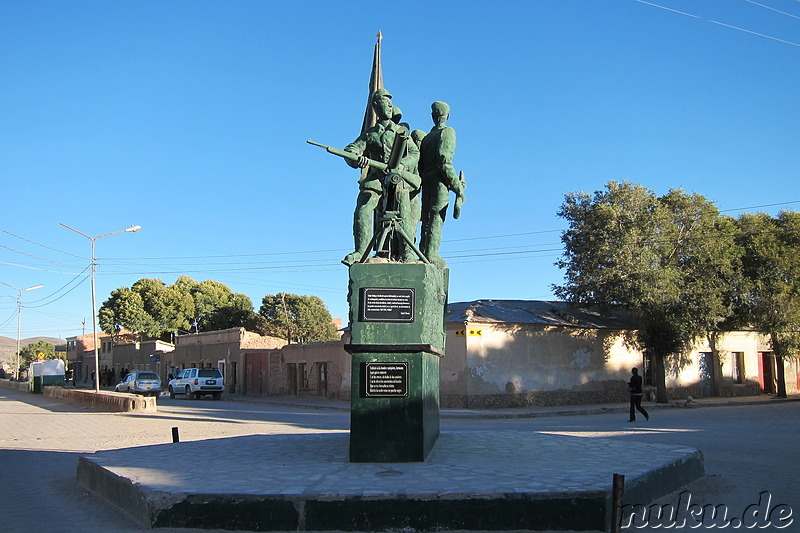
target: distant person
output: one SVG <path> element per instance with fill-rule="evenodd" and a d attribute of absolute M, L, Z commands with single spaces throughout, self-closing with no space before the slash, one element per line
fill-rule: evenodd
<path fill-rule="evenodd" d="M 635 416 L 636 410 L 637 410 L 644 415 L 646 420 L 649 420 L 649 414 L 641 405 L 643 393 L 642 387 L 643 383 L 642 377 L 638 373 L 638 369 L 634 367 L 632 370 L 632 376 L 629 382 L 630 400 L 630 411 L 629 422 L 633 422 L 636 421 Z"/>

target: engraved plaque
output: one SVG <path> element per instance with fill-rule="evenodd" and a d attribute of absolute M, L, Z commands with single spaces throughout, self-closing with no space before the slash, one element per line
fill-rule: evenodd
<path fill-rule="evenodd" d="M 369 288 L 365 287 L 361 289 L 360 308 L 360 321 L 387 322 L 414 322 L 415 314 L 415 288 Z"/>
<path fill-rule="evenodd" d="M 371 362 L 369 363 L 364 363 L 362 378 L 365 382 L 364 392 L 366 397 L 380 397 L 384 398 L 397 397 L 408 397 L 408 362 Z"/>

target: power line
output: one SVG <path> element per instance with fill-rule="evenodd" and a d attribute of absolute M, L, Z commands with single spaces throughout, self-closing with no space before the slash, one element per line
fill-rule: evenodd
<path fill-rule="evenodd" d="M 274 256 L 277 255 L 295 255 L 317 253 L 345 252 L 350 250 L 345 248 L 338 249 L 314 250 L 283 252 L 271 252 L 265 253 L 243 254 L 217 255 L 195 256 L 180 256 L 168 257 L 162 256 L 156 257 L 116 258 L 113 260 L 160 260 L 183 259 L 208 259 L 223 258 L 246 257 Z M 108 261 L 109 259 L 102 259 Z"/>
<path fill-rule="evenodd" d="M 75 275 L 75 272 L 68 272 L 58 271 L 41 268 L 25 265 L 3 261 L 0 261 L 0 265 L 1 264 L 34 270 L 51 273 L 62 274 Z"/>
<path fill-rule="evenodd" d="M 795 204 L 800 203 L 800 201 L 790 201 L 786 202 L 783 202 L 767 204 L 737 208 L 722 210 L 720 210 L 721 213 L 725 212 L 738 211 L 742 211 L 748 209 L 756 209 L 764 207 L 772 207 L 782 205 Z M 800 0 L 797 1 L 800 2 Z"/>
<path fill-rule="evenodd" d="M 86 258 L 76 255 L 48 246 L 41 244 L 26 238 L 22 237 L 11 232 L 7 230 L 0 228 L 0 232 L 6 233 L 11 236 L 24 241 L 35 245 L 41 247 L 51 250 L 73 257 L 81 259 L 86 259 Z"/>
<path fill-rule="evenodd" d="M 113 267 L 115 262 L 130 260 L 145 261 L 149 259 L 160 260 L 158 264 L 136 263 L 120 263 L 116 265 L 163 267 L 161 270 L 136 269 L 136 270 L 98 272 L 98 276 L 121 275 L 177 275 L 200 274 L 223 274 L 237 272 L 281 271 L 288 272 L 301 272 L 327 271 L 340 266 L 338 261 L 328 258 L 299 261 L 275 261 L 269 262 L 255 261 L 200 263 L 204 266 L 212 265 L 216 267 L 230 266 L 232 268 L 200 268 L 188 270 L 182 267 L 195 265 L 198 263 L 172 264 L 167 262 L 173 259 L 197 259 L 222 258 L 260 257 L 341 252 L 347 249 L 339 248 L 322 250 L 302 250 L 286 252 L 276 252 L 249 254 L 144 258 L 112 258 L 103 260 L 103 265 Z M 480 236 L 445 240 L 445 244 L 478 240 L 486 240 L 558 233 L 563 233 L 567 229 L 551 229 L 528 232 L 522 232 Z M 521 247 L 522 246 L 464 249 L 451 252 L 447 256 L 454 258 L 480 257 L 491 254 L 472 253 Z M 721 213 L 786 205 L 799 204 L 797 200 L 720 210 Z M 54 270 L 4 261 L 0 261 L 3 264 L 45 272 L 81 276 L 86 270 L 77 273 Z M 24 241 L 33 243 L 39 246 L 64 253 L 54 248 L 40 244 L 5 230 L 0 230 Z M 549 250 L 528 249 L 515 252 L 516 255 L 539 253 Z M 537 244 L 532 246 L 551 246 L 556 243 L 549 242 Z M 60 290 L 66 289 L 68 283 Z"/>
<path fill-rule="evenodd" d="M 0 248 L 3 248 L 15 253 L 43 261 L 61 266 L 64 266 L 74 268 L 78 268 L 77 266 L 69 264 L 59 262 L 48 259 L 24 252 L 8 247 L 4 245 L 0 245 Z"/>
<path fill-rule="evenodd" d="M 33 309 L 45 307 L 61 299 L 70 293 L 74 290 L 79 287 L 89 279 L 88 277 L 84 277 L 81 281 L 60 296 L 48 302 L 44 303 L 40 305 L 26 305 L 25 307 Z"/>
<path fill-rule="evenodd" d="M 761 4 L 752 0 L 744 0 L 747 2 L 769 10 L 788 16 L 796 19 L 800 20 L 800 17 L 780 10 L 774 8 L 766 5 Z"/>
<path fill-rule="evenodd" d="M 800 44 L 764 34 L 742 28 L 704 17 L 699 16 L 689 13 L 670 8 L 643 0 L 634 0 L 634 1 L 669 11 L 712 23 L 729 28 L 744 32 L 769 39 L 800 47 Z"/>

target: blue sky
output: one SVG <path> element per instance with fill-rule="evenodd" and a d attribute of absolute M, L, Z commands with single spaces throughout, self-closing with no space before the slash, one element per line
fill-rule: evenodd
<path fill-rule="evenodd" d="M 307 139 L 342 147 L 358 136 L 365 105 L 375 34 L 381 29 L 385 85 L 413 128 L 430 129 L 429 105 L 435 100 L 448 101 L 458 138 L 455 165 L 468 177 L 467 200 L 460 220 L 447 220 L 441 252 L 451 270 L 450 301 L 485 298 L 548 299 L 564 275 L 556 267 L 564 221 L 555 216 L 566 192 L 600 190 L 608 180 L 631 180 L 662 194 L 672 187 L 703 194 L 727 214 L 759 210 L 771 213 L 800 206 L 797 178 L 800 167 L 800 0 L 604 0 L 543 0 L 512 2 L 406 2 L 399 6 L 378 2 L 268 1 L 0 1 L 0 180 L 4 198 L 0 225 L 0 280 L 20 289 L 42 283 L 44 287 L 23 294 L 22 335 L 66 337 L 92 331 L 88 267 L 91 241 L 58 225 L 62 222 L 94 237 L 138 224 L 142 230 L 98 239 L 97 305 L 115 288 L 152 276 L 171 284 L 180 275 L 220 281 L 249 296 L 257 309 L 264 295 L 280 292 L 320 295 L 335 317 L 347 318 L 347 269 L 338 262 L 352 249 L 352 213 L 357 192 L 357 172 L 335 157 L 305 143 Z M 0 285 L 0 315 L 0 335 L 16 338 L 16 292 Z"/>

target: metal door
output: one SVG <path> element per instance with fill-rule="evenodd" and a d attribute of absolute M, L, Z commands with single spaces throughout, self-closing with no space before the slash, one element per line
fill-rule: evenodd
<path fill-rule="evenodd" d="M 710 397 L 714 395 L 713 353 L 704 352 L 700 354 L 699 362 L 701 393 L 701 397 Z"/>

